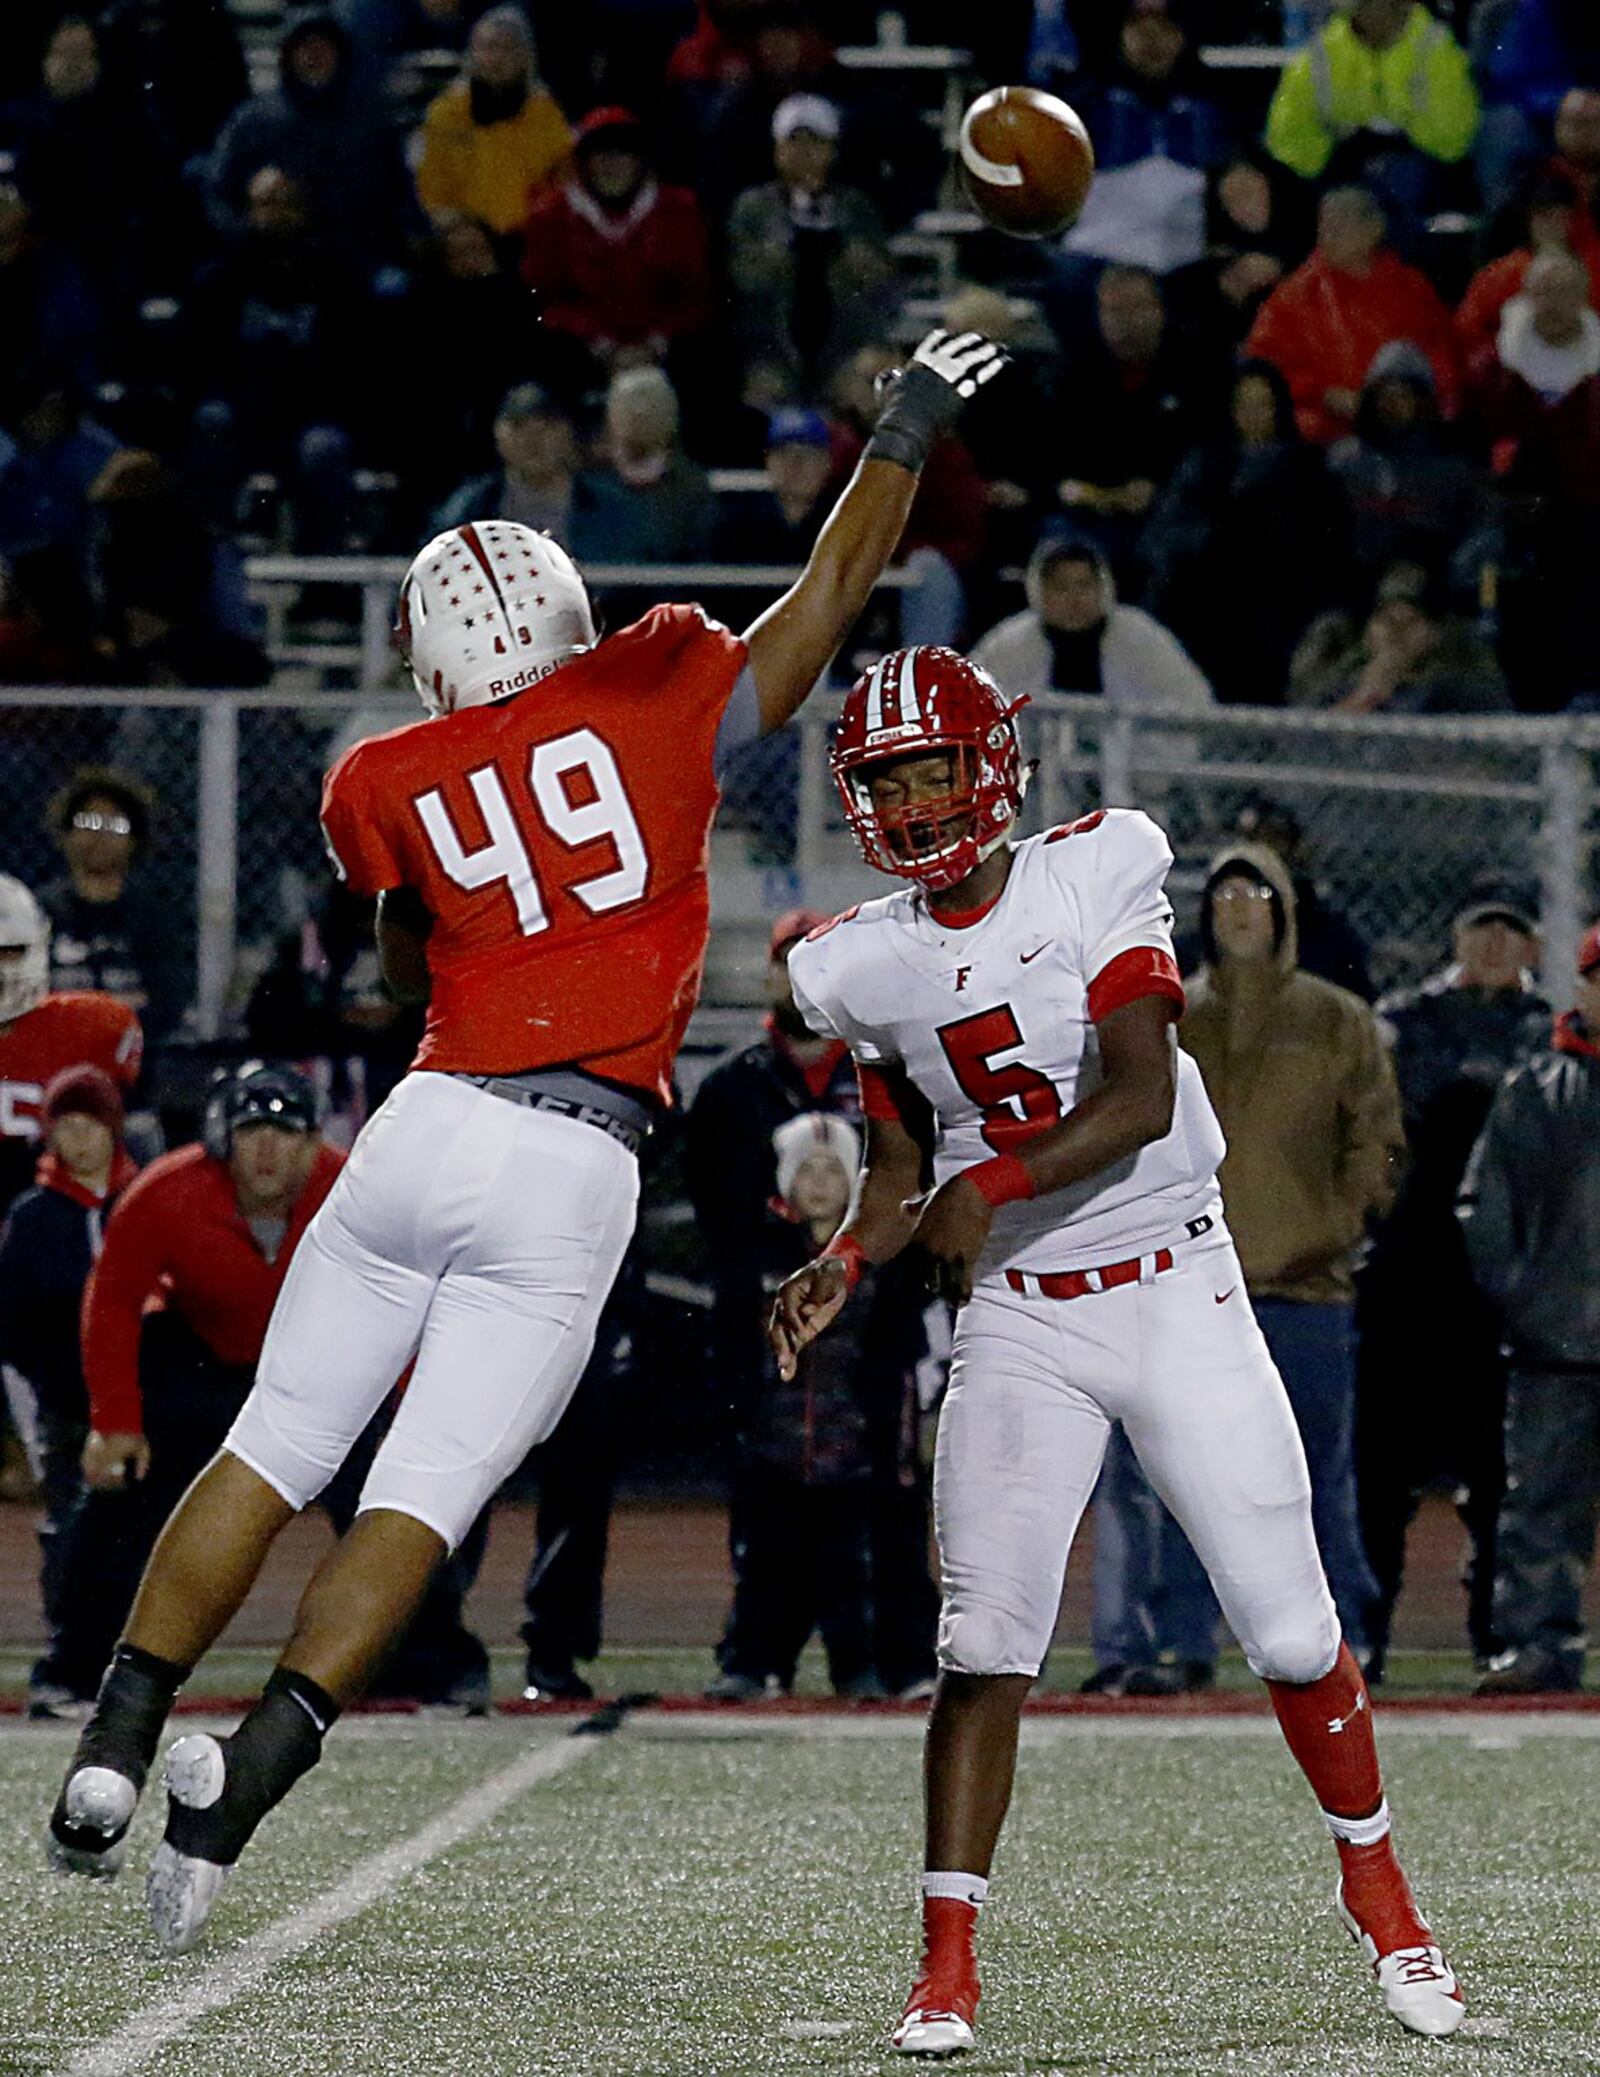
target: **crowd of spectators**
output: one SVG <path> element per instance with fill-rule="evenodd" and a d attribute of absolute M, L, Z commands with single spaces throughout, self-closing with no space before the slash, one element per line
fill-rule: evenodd
<path fill-rule="evenodd" d="M 240 545 L 407 551 L 440 519 L 491 508 L 548 527 L 591 563 L 800 557 L 858 449 L 873 382 L 916 328 L 918 213 L 961 201 L 916 72 L 841 63 L 840 48 L 878 36 L 869 0 L 619 0 L 575 11 L 464 0 L 346 0 L 287 11 L 271 52 L 210 0 L 28 0 L 0 22 L 0 679 L 248 686 L 270 671 L 240 579 Z M 1066 540 L 1103 555 L 1120 606 L 1166 628 L 1215 699 L 1413 713 L 1562 709 L 1599 691 L 1600 607 L 1583 575 L 1600 543 L 1600 31 L 1580 0 L 1011 0 L 974 25 L 944 0 L 922 0 L 885 33 L 972 47 L 973 77 L 1035 79 L 1081 107 L 1100 167 L 1084 217 L 1054 244 L 966 234 L 950 250 L 967 279 L 946 314 L 1008 336 L 1021 365 L 933 460 L 908 533 L 905 633 L 971 643 L 1016 612 L 1035 551 Z M 1030 681 L 1118 697 L 1118 673 L 1051 627 L 1048 641 L 1008 639 Z M 769 491 L 729 497 L 710 486 L 716 468 L 766 469 Z M 1264 44 L 1266 68 L 1209 64 L 1211 44 Z"/>

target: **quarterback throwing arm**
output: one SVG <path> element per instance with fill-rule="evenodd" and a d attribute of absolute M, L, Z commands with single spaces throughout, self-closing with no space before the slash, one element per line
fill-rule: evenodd
<path fill-rule="evenodd" d="M 979 923 L 943 923 L 916 893 L 866 905 L 796 948 L 790 960 L 797 1001 L 814 1029 L 844 1038 L 856 1057 L 869 1127 L 867 1164 L 854 1214 L 829 1254 L 784 1287 L 773 1327 L 785 1363 L 830 1322 L 859 1269 L 916 1242 L 942 1295 L 964 1304 L 979 1273 L 1060 1269 L 1062 1225 L 1071 1225 L 1076 1267 L 1137 1253 L 1139 1244 L 1207 1212 L 1223 1146 L 1193 1065 L 1177 1048 L 1172 1026 L 1183 1005 L 1164 884 L 1172 856 L 1160 829 L 1137 811 L 1107 811 L 1018 846 L 1003 901 Z M 934 1188 L 919 1195 L 926 1156 L 932 1156 Z"/>

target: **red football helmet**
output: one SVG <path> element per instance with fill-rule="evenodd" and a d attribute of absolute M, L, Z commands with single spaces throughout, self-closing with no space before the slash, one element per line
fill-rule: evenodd
<path fill-rule="evenodd" d="M 868 864 L 935 890 L 958 884 L 1006 840 L 1022 807 L 1027 780 L 1013 717 L 1027 698 L 1009 701 L 986 671 L 950 648 L 920 647 L 888 653 L 850 689 L 832 744 L 829 761 L 848 823 Z M 954 770 L 950 792 L 892 808 L 875 807 L 868 780 L 876 767 L 936 752 L 949 752 Z"/>

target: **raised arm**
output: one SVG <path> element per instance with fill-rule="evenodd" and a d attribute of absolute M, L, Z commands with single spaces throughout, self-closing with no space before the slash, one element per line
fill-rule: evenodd
<path fill-rule="evenodd" d="M 920 344 L 909 367 L 891 383 L 879 421 L 853 476 L 823 528 L 801 577 L 745 633 L 764 735 L 783 727 L 797 712 L 824 673 L 896 551 L 926 457 L 936 440 L 954 424 L 963 403 L 1006 365 L 1006 351 L 975 333 L 933 332 Z"/>

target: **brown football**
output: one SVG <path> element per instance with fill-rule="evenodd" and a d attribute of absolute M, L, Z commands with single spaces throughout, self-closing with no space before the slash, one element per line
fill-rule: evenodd
<path fill-rule="evenodd" d="M 1092 185 L 1095 161 L 1092 143 L 1080 116 L 1061 99 L 1028 86 L 1002 86 L 986 92 L 969 107 L 961 125 L 958 147 L 964 179 L 975 208 L 993 227 L 1016 236 L 1045 237 L 1065 231 L 1077 219 Z"/>

